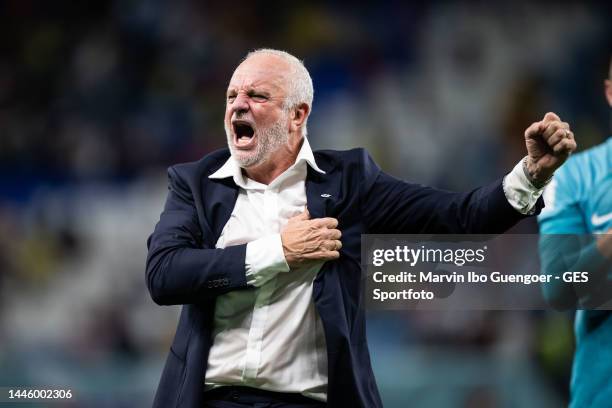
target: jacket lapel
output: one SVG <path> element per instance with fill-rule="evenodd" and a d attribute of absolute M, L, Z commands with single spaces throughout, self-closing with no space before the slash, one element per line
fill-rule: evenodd
<path fill-rule="evenodd" d="M 306 184 L 307 207 L 312 218 L 319 218 L 329 216 L 333 216 L 335 204 L 338 202 L 340 192 L 341 176 L 340 172 L 336 171 L 334 167 L 331 163 L 318 164 L 324 160 L 318 158 L 317 163 L 326 173 L 322 174 L 314 170 L 308 165 Z"/>
<path fill-rule="evenodd" d="M 207 199 L 204 200 L 205 208 L 205 216 L 211 229 L 213 241 L 209 245 L 214 246 L 220 235 L 224 227 L 228 221 L 235 206 L 239 190 L 232 178 L 211 180 L 206 193 Z"/>

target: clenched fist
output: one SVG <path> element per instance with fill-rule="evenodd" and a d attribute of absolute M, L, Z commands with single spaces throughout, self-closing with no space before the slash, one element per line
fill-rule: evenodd
<path fill-rule="evenodd" d="M 331 260 L 339 258 L 339 251 L 342 246 L 340 239 L 342 233 L 337 229 L 338 221 L 334 218 L 323 218 L 311 219 L 307 209 L 303 213 L 291 218 L 281 232 L 281 240 L 286 261 L 290 268 L 300 266 L 311 262 Z"/>
<path fill-rule="evenodd" d="M 562 121 L 556 114 L 549 112 L 544 117 L 542 121 L 536 122 L 527 128 L 525 132 L 525 138 L 528 156 L 526 164 L 526 167 L 530 177 L 536 184 L 542 184 L 551 177 L 555 170 L 563 164 L 572 152 L 576 150 L 576 143 L 572 132 L 568 123 Z"/>

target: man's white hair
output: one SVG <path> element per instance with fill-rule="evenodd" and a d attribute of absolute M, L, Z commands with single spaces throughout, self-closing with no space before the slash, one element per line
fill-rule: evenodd
<path fill-rule="evenodd" d="M 287 98 L 284 103 L 284 107 L 287 111 L 298 106 L 303 103 L 307 104 L 311 110 L 314 96 L 313 83 L 309 73 L 302 61 L 286 51 L 266 48 L 261 48 L 249 52 L 243 60 L 243 62 L 253 56 L 263 54 L 275 55 L 281 58 L 290 65 L 291 71 L 288 77 L 289 87 Z M 307 125 L 308 116 L 303 122 L 303 136 L 307 135 Z"/>

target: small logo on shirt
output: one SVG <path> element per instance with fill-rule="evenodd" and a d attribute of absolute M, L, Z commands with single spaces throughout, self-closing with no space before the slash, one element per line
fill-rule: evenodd
<path fill-rule="evenodd" d="M 593 226 L 598 226 L 603 224 L 611 220 L 612 220 L 612 212 L 611 212 L 604 215 L 600 216 L 597 214 L 593 214 L 591 220 Z"/>
<path fill-rule="evenodd" d="M 331 195 L 326 193 L 325 193 L 320 195 L 322 196 L 320 197 L 327 198 L 331 197 Z"/>

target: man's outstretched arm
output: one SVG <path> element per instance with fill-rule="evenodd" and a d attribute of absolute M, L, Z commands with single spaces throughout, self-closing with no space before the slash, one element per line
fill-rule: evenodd
<path fill-rule="evenodd" d="M 362 211 L 369 233 L 470 233 L 474 234 L 501 233 L 529 214 L 536 213 L 543 203 L 535 204 L 542 190 L 557 168 L 563 164 L 571 152 L 575 150 L 576 144 L 568 124 L 552 113 L 547 113 L 541 121 L 533 123 L 525 132 L 527 155 L 524 161 L 518 165 L 503 180 L 499 180 L 486 186 L 464 193 L 456 193 L 404 182 L 382 172 L 369 156 L 364 155 L 363 162 L 364 174 L 362 186 Z"/>

